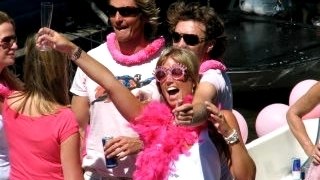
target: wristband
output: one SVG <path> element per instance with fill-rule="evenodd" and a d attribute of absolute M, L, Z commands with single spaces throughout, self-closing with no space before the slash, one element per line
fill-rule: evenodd
<path fill-rule="evenodd" d="M 224 137 L 225 140 L 227 144 L 231 145 L 239 141 L 239 136 L 236 130 L 234 129 L 233 128 L 232 132 L 228 137 Z"/>
<path fill-rule="evenodd" d="M 83 50 L 79 47 L 77 47 L 77 50 L 70 55 L 68 56 L 70 60 L 75 61 L 80 58 L 82 51 Z"/>

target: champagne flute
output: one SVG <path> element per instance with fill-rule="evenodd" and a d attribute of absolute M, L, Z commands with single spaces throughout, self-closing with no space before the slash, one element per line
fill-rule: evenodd
<path fill-rule="evenodd" d="M 41 27 L 46 27 L 50 28 L 52 19 L 53 9 L 53 3 L 51 2 L 41 2 Z M 40 50 L 41 51 L 46 51 L 50 49 L 49 46 L 48 47 L 45 43 L 41 45 Z"/>

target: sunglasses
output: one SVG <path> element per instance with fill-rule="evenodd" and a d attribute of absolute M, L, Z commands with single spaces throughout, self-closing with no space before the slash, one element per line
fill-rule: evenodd
<path fill-rule="evenodd" d="M 164 68 L 166 67 L 160 66 L 156 67 L 156 68 L 153 74 L 155 78 L 158 82 L 163 82 L 167 77 L 170 74 L 173 79 L 178 80 L 183 80 L 186 74 L 186 70 L 187 70 L 186 66 L 185 66 L 181 64 L 176 64 L 168 68 Z"/>
<path fill-rule="evenodd" d="M 11 35 L 13 36 L 7 36 L 1 39 L 0 42 L 0 47 L 1 45 L 3 49 L 5 49 L 10 48 L 13 44 L 17 42 L 17 38 L 16 35 Z"/>
<path fill-rule="evenodd" d="M 119 8 L 109 5 L 107 12 L 107 13 L 109 17 L 114 17 L 118 11 L 120 15 L 124 17 L 132 17 L 136 16 L 141 12 L 139 8 L 137 7 L 128 6 L 124 7 L 119 7 Z"/>
<path fill-rule="evenodd" d="M 173 31 L 172 36 L 173 42 L 176 43 L 180 42 L 180 41 L 182 37 L 184 41 L 187 45 L 191 46 L 194 46 L 200 43 L 205 41 L 205 38 L 199 38 L 197 35 L 193 34 L 185 34 L 174 32 Z"/>

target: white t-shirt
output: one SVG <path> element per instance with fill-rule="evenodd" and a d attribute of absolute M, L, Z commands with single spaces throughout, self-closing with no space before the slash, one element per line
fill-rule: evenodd
<path fill-rule="evenodd" d="M 203 180 L 220 180 L 222 175 L 221 172 L 221 167 L 226 167 L 226 164 L 221 164 L 219 154 L 215 146 L 210 139 L 207 129 L 203 129 L 200 134 L 198 142 L 195 143 L 186 154 L 180 154 L 177 160 L 173 162 L 172 166 L 175 171 L 169 174 L 168 180 L 184 180 L 188 179 Z M 230 171 L 227 169 L 229 173 L 229 177 L 231 177 Z M 223 162 L 226 163 L 228 162 Z M 228 179 L 223 179 L 226 180 Z"/>
<path fill-rule="evenodd" d="M 70 91 L 75 94 L 81 96 L 86 96 L 91 105 L 90 110 L 90 132 L 88 136 L 86 147 L 86 154 L 83 160 L 82 166 L 86 169 L 87 168 L 95 171 L 103 176 L 132 177 L 135 161 L 135 156 L 128 156 L 122 160 L 118 160 L 118 167 L 111 169 L 107 169 L 105 165 L 105 158 L 103 153 L 102 140 L 103 136 L 111 136 L 115 137 L 120 136 L 138 137 L 138 134 L 129 127 L 129 123 L 123 118 L 114 105 L 114 104 L 106 99 L 99 100 L 104 94 L 104 89 L 88 77 L 82 70 L 78 68 L 74 78 L 72 86 Z M 138 84 L 145 85 L 153 78 L 152 74 L 159 56 L 159 54 L 148 62 L 140 65 L 131 66 L 127 66 L 119 64 L 113 59 L 107 47 L 107 43 L 105 43 L 93 49 L 87 53 L 105 66 L 125 84 L 132 87 L 136 84 L 133 79 L 139 76 L 140 80 Z M 148 92 L 152 93 L 152 89 L 156 91 L 158 90 L 155 88 L 150 88 Z"/>
<path fill-rule="evenodd" d="M 0 114 L 0 180 L 5 180 L 9 179 L 9 170 L 10 166 L 9 163 L 8 151 L 7 142 L 5 136 L 2 117 Z"/>
<path fill-rule="evenodd" d="M 233 98 L 232 91 L 231 82 L 226 72 L 222 72 L 221 70 L 215 69 L 210 69 L 203 73 L 203 74 L 200 80 L 200 82 L 208 82 L 217 88 L 217 100 L 212 102 L 216 103 L 215 104 L 221 103 L 221 107 L 225 109 L 232 109 L 233 107 Z"/>

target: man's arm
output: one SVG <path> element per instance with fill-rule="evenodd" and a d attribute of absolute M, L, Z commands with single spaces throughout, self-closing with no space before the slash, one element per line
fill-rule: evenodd
<path fill-rule="evenodd" d="M 72 110 L 75 114 L 77 121 L 79 125 L 80 141 L 80 151 L 82 156 L 85 147 L 86 139 L 85 140 L 86 134 L 86 129 L 89 123 L 90 116 L 89 113 L 89 102 L 87 97 L 81 96 L 77 96 L 75 94 L 72 98 L 71 104 L 71 108 Z"/>

